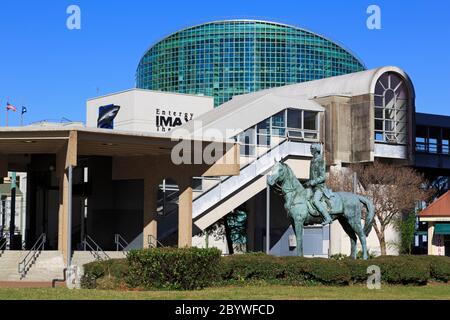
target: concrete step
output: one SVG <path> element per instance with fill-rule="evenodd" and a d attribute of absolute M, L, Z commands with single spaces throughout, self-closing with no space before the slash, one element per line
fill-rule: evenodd
<path fill-rule="evenodd" d="M 29 269 L 24 279 L 21 279 L 18 270 L 18 263 L 27 255 L 28 251 L 6 251 L 0 258 L 0 281 L 13 281 L 50 282 L 54 279 L 61 279 L 63 276 L 63 271 L 65 267 L 62 255 L 59 251 L 43 251 L 39 254 L 34 263 Z"/>
<path fill-rule="evenodd" d="M 20 275 L 18 271 L 18 264 L 26 255 L 29 251 L 5 251 L 0 258 L 0 282 L 4 281 L 8 282 L 12 281 L 33 282 L 48 282 L 57 279 L 62 279 L 65 266 L 62 254 L 58 251 L 42 251 L 34 263 L 28 271 L 24 279 L 20 279 Z M 90 251 L 74 251 L 72 258 L 72 265 L 76 265 L 81 267 L 85 264 L 96 260 L 95 256 Z M 107 251 L 106 254 L 112 259 L 121 259 L 126 257 L 124 253 L 120 251 Z"/>
<path fill-rule="evenodd" d="M 72 260 L 72 264 L 81 266 L 88 263 L 95 261 L 96 261 L 96 258 L 94 254 L 89 251 L 76 251 L 73 253 Z M 121 259 L 126 258 L 126 255 L 121 251 L 105 251 L 106 254 L 112 259 Z"/>

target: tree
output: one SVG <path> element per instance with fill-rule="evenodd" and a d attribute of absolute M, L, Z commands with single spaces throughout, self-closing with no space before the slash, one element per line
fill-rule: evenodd
<path fill-rule="evenodd" d="M 414 238 L 416 222 L 416 216 L 415 212 L 410 212 L 403 217 L 399 217 L 394 224 L 395 229 L 400 233 L 400 240 L 394 244 L 399 250 L 400 254 L 411 254 L 412 250 L 412 245 Z"/>
<path fill-rule="evenodd" d="M 229 254 L 234 254 L 236 250 L 241 251 L 244 249 L 247 241 L 246 227 L 247 219 L 247 215 L 245 210 L 243 206 L 240 206 L 238 209 L 234 210 L 214 224 L 199 233 L 199 236 L 206 236 L 205 241 L 205 247 L 209 247 L 208 239 L 211 234 L 216 240 L 221 240 L 226 239 L 227 244 L 228 248 Z"/>
<path fill-rule="evenodd" d="M 440 197 L 447 192 L 450 188 L 450 177 L 448 176 L 438 176 L 429 184 L 429 188 L 433 189 L 433 196 L 432 194 L 433 200 L 434 200 Z"/>
<path fill-rule="evenodd" d="M 430 197 L 431 193 L 426 187 L 426 182 L 423 176 L 412 168 L 394 164 L 388 164 L 377 160 L 372 164 L 363 164 L 353 165 L 351 169 L 356 172 L 364 194 L 372 200 L 375 208 L 376 219 L 374 219 L 373 227 L 378 238 L 382 255 L 386 255 L 386 237 L 385 232 L 389 226 L 395 227 L 396 221 L 411 212 L 415 212 L 415 209 L 418 202 L 426 201 Z"/>

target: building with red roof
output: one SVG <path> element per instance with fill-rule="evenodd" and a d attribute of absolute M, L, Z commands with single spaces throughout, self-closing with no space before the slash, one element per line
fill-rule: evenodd
<path fill-rule="evenodd" d="M 445 255 L 450 256 L 450 191 L 447 192 L 422 211 L 419 215 L 420 222 L 428 222 L 428 255 Z"/>

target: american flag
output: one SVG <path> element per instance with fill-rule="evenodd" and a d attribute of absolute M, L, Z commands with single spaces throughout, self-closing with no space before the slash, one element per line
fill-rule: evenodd
<path fill-rule="evenodd" d="M 15 112 L 17 111 L 17 108 L 9 103 L 8 101 L 6 107 L 7 110 L 11 110 Z"/>

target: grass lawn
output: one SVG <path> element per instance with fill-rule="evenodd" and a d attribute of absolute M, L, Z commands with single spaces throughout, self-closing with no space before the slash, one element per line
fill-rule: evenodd
<path fill-rule="evenodd" d="M 335 287 L 322 286 L 300 287 L 277 285 L 228 286 L 194 291 L 151 291 L 147 292 L 125 291 L 81 290 L 71 290 L 64 288 L 52 288 L 32 289 L 28 288 L 16 289 L 4 288 L 0 290 L 0 301 L 11 299 L 15 300 L 26 299 L 53 300 L 92 300 L 103 299 L 112 300 L 116 299 L 123 300 L 137 300 L 156 299 L 160 300 L 199 299 L 211 299 L 215 300 L 226 299 L 252 300 L 265 299 L 307 299 L 311 300 L 320 299 L 367 299 L 371 300 L 384 299 L 443 299 L 450 300 L 450 284 L 430 284 L 426 286 L 389 286 L 385 285 L 379 290 L 370 290 L 363 286 Z"/>

